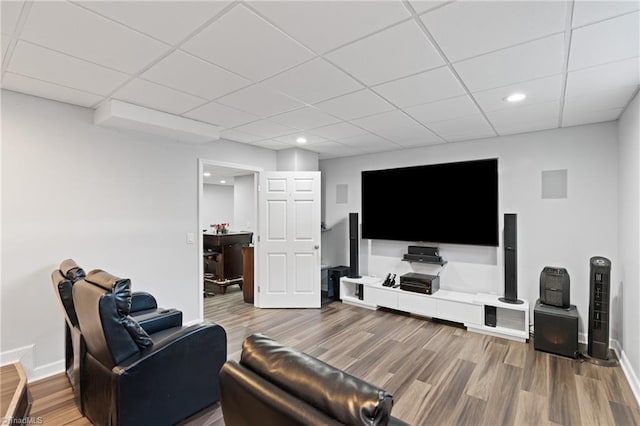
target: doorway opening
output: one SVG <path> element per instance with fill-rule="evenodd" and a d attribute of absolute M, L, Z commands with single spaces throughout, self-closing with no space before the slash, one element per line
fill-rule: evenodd
<path fill-rule="evenodd" d="M 205 318 L 205 299 L 216 298 L 215 305 L 230 303 L 253 303 L 253 284 L 245 281 L 245 274 L 253 273 L 255 266 L 253 250 L 258 250 L 256 242 L 258 221 L 257 186 L 261 169 L 253 166 L 204 159 L 200 159 L 198 170 L 198 224 L 199 228 L 198 249 L 198 257 L 200 288 L 200 317 Z M 247 258 L 249 251 L 252 256 Z"/>

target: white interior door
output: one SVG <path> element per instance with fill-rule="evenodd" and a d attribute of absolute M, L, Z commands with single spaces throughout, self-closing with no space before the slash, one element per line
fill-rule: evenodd
<path fill-rule="evenodd" d="M 320 229 L 320 172 L 261 172 L 259 191 L 259 235 L 258 270 L 256 276 L 257 306 L 265 308 L 319 308 L 321 304 L 321 293 L 320 274 L 321 270 Z"/>

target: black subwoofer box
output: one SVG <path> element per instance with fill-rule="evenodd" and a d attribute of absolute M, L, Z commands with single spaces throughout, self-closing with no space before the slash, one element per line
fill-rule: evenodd
<path fill-rule="evenodd" d="M 538 300 L 534 309 L 534 349 L 574 358 L 578 357 L 578 326 L 579 318 L 577 310 L 574 304 L 567 308 L 562 308 L 545 305 Z"/>

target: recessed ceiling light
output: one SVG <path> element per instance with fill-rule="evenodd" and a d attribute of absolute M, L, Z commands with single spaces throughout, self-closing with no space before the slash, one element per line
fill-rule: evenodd
<path fill-rule="evenodd" d="M 505 98 L 504 100 L 508 102 L 514 103 L 515 102 L 519 102 L 525 99 L 526 97 L 526 95 L 522 93 L 513 93 Z"/>
<path fill-rule="evenodd" d="M 205 172 L 203 173 L 204 177 L 210 177 L 211 175 L 211 173 L 209 172 Z"/>
<path fill-rule="evenodd" d="M 222 184 L 225 184 L 226 182 L 226 180 L 220 180 L 221 185 Z"/>
<path fill-rule="evenodd" d="M 296 140 L 297 143 L 301 144 L 305 144 L 307 141 L 308 140 L 304 137 L 298 137 Z"/>

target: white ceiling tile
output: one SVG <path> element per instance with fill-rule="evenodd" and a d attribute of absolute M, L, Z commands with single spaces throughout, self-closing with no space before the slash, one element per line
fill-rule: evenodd
<path fill-rule="evenodd" d="M 367 35 L 410 16 L 408 12 L 399 0 L 387 1 L 260 1 L 250 2 L 250 5 L 286 32 L 317 53 L 322 53 Z"/>
<path fill-rule="evenodd" d="M 168 46 L 147 36 L 104 18 L 94 13 L 67 2 L 51 1 L 33 2 L 28 19 L 21 34 L 22 39 L 92 62 L 111 68 L 130 73 L 134 73 L 139 71 L 150 62 L 168 50 Z"/>
<path fill-rule="evenodd" d="M 225 70 L 186 53 L 176 50 L 140 76 L 143 78 L 155 82 L 204 98 L 213 99 L 248 85 L 250 81 L 235 75 Z"/>
<path fill-rule="evenodd" d="M 475 115 L 441 121 L 429 124 L 430 129 L 448 142 L 483 138 L 497 136 L 481 113 Z"/>
<path fill-rule="evenodd" d="M 459 62 L 453 65 L 471 92 L 504 86 L 515 83 L 558 74 L 562 72 L 564 59 L 564 35 L 560 34 L 545 38 Z"/>
<path fill-rule="evenodd" d="M 126 81 L 128 76 L 124 74 L 41 47 L 18 40 L 7 70 L 15 73 L 46 81 L 71 88 L 101 95 L 107 95 L 118 86 Z"/>
<path fill-rule="evenodd" d="M 266 139 L 268 140 L 263 140 L 252 143 L 252 145 L 258 146 L 264 148 L 274 150 L 279 150 L 291 148 L 291 146 L 287 144 L 277 141 L 270 139 Z"/>
<path fill-rule="evenodd" d="M 576 71 L 569 72 L 567 76 L 567 83 L 565 96 L 570 97 L 596 92 L 606 91 L 614 89 L 618 87 L 632 86 L 640 84 L 640 58 L 636 57 L 622 61 L 592 67 Z"/>
<path fill-rule="evenodd" d="M 353 155 L 362 154 L 362 151 L 337 142 L 329 141 L 315 143 L 311 148 L 313 151 L 319 153 L 319 159 L 325 159 Z"/>
<path fill-rule="evenodd" d="M 373 85 L 436 67 L 445 63 L 422 31 L 414 21 L 408 21 L 341 48 L 325 56 L 328 59 L 368 85 Z"/>
<path fill-rule="evenodd" d="M 579 27 L 588 24 L 640 9 L 640 1 L 634 0 L 625 0 L 621 1 L 613 0 L 598 1 L 592 0 L 575 0 L 574 5 L 572 23 L 573 28 Z"/>
<path fill-rule="evenodd" d="M 440 141 L 440 139 L 424 127 L 400 111 L 397 110 L 355 120 L 354 119 L 353 123 L 375 134 L 404 146 L 410 146 Z"/>
<path fill-rule="evenodd" d="M 234 129 L 228 129 L 226 130 L 222 130 L 220 134 L 221 138 L 234 141 L 245 143 L 254 143 L 264 138 L 254 135 L 250 134 Z"/>
<path fill-rule="evenodd" d="M 304 104 L 282 94 L 273 91 L 259 85 L 253 85 L 218 99 L 217 102 L 263 117 L 272 115 L 288 111 L 302 107 Z"/>
<path fill-rule="evenodd" d="M 308 107 L 270 117 L 270 120 L 295 128 L 305 130 L 335 123 L 340 120 L 316 109 Z"/>
<path fill-rule="evenodd" d="M 590 110 L 582 110 L 569 108 L 565 107 L 563 115 L 562 127 L 566 127 L 587 124 L 617 120 L 624 110 L 623 108 L 606 109 L 602 110 L 598 109 Z"/>
<path fill-rule="evenodd" d="M 538 104 L 517 106 L 510 108 L 487 112 L 487 117 L 499 134 L 509 134 L 557 127 L 559 119 L 560 104 L 559 101 L 552 101 Z"/>
<path fill-rule="evenodd" d="M 12 40 L 10 37 L 4 34 L 1 34 L 1 46 L 2 50 L 0 56 L 3 59 L 7 51 Z"/>
<path fill-rule="evenodd" d="M 305 133 L 298 132 L 293 134 L 277 137 L 273 138 L 277 141 L 293 146 L 297 146 L 303 148 L 314 145 L 321 142 L 326 142 L 326 139 L 321 137 Z M 303 144 L 298 143 L 297 139 L 303 135 L 307 141 L 307 142 Z"/>
<path fill-rule="evenodd" d="M 565 110 L 568 109 L 573 112 L 612 109 L 626 107 L 629 102 L 637 90 L 637 86 L 617 87 L 607 91 L 595 92 L 591 92 L 585 95 L 580 96 L 568 97 L 565 100 Z"/>
<path fill-rule="evenodd" d="M 392 105 L 370 90 L 366 89 L 316 104 L 315 106 L 322 110 L 345 120 L 349 120 L 396 109 Z"/>
<path fill-rule="evenodd" d="M 510 46 L 565 30 L 567 1 L 463 1 L 452 3 L 421 16 L 421 18 L 450 61 L 456 61 Z"/>
<path fill-rule="evenodd" d="M 136 78 L 124 86 L 114 93 L 113 98 L 149 108 L 174 114 L 181 114 L 198 106 L 205 102 L 203 99 L 166 87 L 144 80 Z"/>
<path fill-rule="evenodd" d="M 401 108 L 435 101 L 465 94 L 464 89 L 449 68 L 445 66 L 437 69 L 425 72 L 376 86 L 372 89 L 397 106 Z"/>
<path fill-rule="evenodd" d="M 573 30 L 572 36 L 568 70 L 573 70 L 639 56 L 640 52 L 640 11 Z"/>
<path fill-rule="evenodd" d="M 516 108 L 522 105 L 528 105 L 552 101 L 560 99 L 562 94 L 562 75 L 553 76 L 514 84 L 498 88 L 472 93 L 473 97 L 484 112 L 504 109 Z M 505 101 L 506 97 L 515 93 L 521 93 L 527 96 L 525 100 L 516 104 Z"/>
<path fill-rule="evenodd" d="M 479 112 L 476 106 L 468 95 L 457 97 L 421 105 L 406 108 L 405 111 L 421 123 L 428 123 L 478 114 Z"/>
<path fill-rule="evenodd" d="M 416 12 L 420 14 L 433 9 L 449 2 L 449 1 L 424 0 L 409 0 L 409 2 Z"/>
<path fill-rule="evenodd" d="M 534 121 L 536 120 L 530 120 L 508 123 L 497 129 L 499 135 L 501 136 L 513 134 L 517 134 L 538 131 L 557 128 L 558 126 L 558 117 Z"/>
<path fill-rule="evenodd" d="M 261 120 L 243 125 L 235 128 L 234 130 L 262 137 L 263 138 L 273 138 L 284 135 L 291 134 L 298 130 L 269 120 Z"/>
<path fill-rule="evenodd" d="M 368 152 L 375 151 L 386 151 L 400 148 L 401 147 L 397 144 L 372 134 L 369 133 L 360 135 L 347 138 L 340 140 L 339 143 L 355 148 L 364 150 Z"/>
<path fill-rule="evenodd" d="M 298 66 L 273 77 L 263 82 L 264 85 L 277 89 L 295 98 L 308 103 L 314 103 L 350 92 L 352 92 L 363 88 L 364 87 L 351 77 L 327 62 L 324 59 L 318 58 Z"/>
<path fill-rule="evenodd" d="M 186 117 L 206 122 L 223 127 L 233 127 L 260 119 L 256 116 L 215 102 L 210 102 L 183 115 Z"/>
<path fill-rule="evenodd" d="M 363 134 L 368 133 L 368 132 L 360 128 L 348 123 L 343 122 L 313 129 L 308 132 L 328 139 L 337 140 Z"/>
<path fill-rule="evenodd" d="M 220 11 L 231 2 L 222 0 L 210 1 L 94 1 L 78 2 L 83 6 L 103 15 L 172 45 L 182 40 L 200 26 L 220 12 Z"/>
<path fill-rule="evenodd" d="M 2 84 L 3 88 L 40 97 L 81 106 L 86 107 L 92 106 L 100 101 L 102 97 L 97 95 L 58 85 L 8 72 L 3 75 Z"/>
<path fill-rule="evenodd" d="M 0 26 L 1 29 L 4 34 L 13 35 L 16 29 L 17 24 L 23 7 L 25 2 L 23 1 L 5 1 L 0 2 L 0 13 L 1 17 Z"/>
<path fill-rule="evenodd" d="M 182 49 L 243 76 L 258 81 L 312 58 L 313 54 L 307 49 L 291 38 L 243 6 L 236 7 L 206 28 L 183 45 Z"/>

